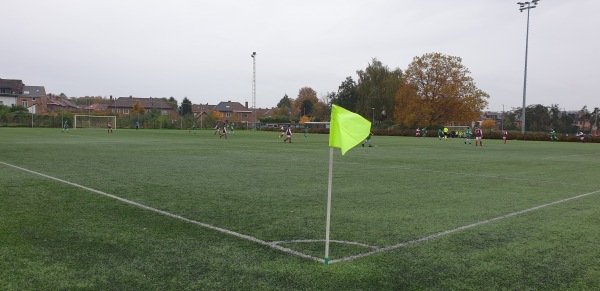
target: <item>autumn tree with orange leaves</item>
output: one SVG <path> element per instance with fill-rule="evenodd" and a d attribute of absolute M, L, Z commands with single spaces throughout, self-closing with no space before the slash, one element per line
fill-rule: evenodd
<path fill-rule="evenodd" d="M 137 100 L 133 106 L 132 109 L 131 114 L 143 114 L 145 111 L 145 109 L 139 100 Z"/>
<path fill-rule="evenodd" d="M 462 65 L 460 57 L 444 55 L 440 53 L 430 53 L 413 59 L 404 73 L 403 84 L 396 96 L 395 119 L 399 124 L 410 127 L 417 126 L 435 126 L 447 124 L 469 124 L 473 121 L 479 119 L 480 113 L 487 105 L 488 94 L 476 87 L 474 80 L 469 76 L 470 72 L 466 67 Z"/>

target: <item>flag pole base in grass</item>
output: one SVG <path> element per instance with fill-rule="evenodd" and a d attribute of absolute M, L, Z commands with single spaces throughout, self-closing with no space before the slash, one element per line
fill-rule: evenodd
<path fill-rule="evenodd" d="M 324 264 L 327 265 L 328 265 L 329 259 L 327 258 L 324 259 Z"/>

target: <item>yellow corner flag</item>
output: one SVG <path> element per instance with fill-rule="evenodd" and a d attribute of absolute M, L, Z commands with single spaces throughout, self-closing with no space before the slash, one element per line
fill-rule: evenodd
<path fill-rule="evenodd" d="M 357 145 L 361 142 L 365 140 L 370 133 L 371 123 L 361 116 L 336 105 L 333 105 L 332 109 L 330 125 L 329 147 L 341 148 L 342 154 L 343 155 L 350 149 Z"/>

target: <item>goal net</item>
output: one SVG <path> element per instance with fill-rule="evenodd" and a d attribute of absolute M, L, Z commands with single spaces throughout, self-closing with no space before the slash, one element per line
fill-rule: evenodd
<path fill-rule="evenodd" d="M 113 129 L 116 128 L 116 116 L 105 116 L 83 115 L 74 115 L 74 129 L 79 128 L 96 128 L 107 129 L 108 122 L 112 122 Z"/>

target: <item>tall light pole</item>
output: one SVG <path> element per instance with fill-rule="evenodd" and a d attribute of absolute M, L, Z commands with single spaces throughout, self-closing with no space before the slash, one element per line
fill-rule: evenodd
<path fill-rule="evenodd" d="M 501 125 L 503 131 L 504 129 L 504 115 L 505 117 L 504 103 L 502 106 L 503 108 L 502 112 L 502 116 Z"/>
<path fill-rule="evenodd" d="M 595 121 L 592 129 L 593 129 L 595 133 L 594 135 L 599 135 L 597 134 L 598 128 L 598 114 L 599 108 L 597 107 L 595 107 Z"/>
<path fill-rule="evenodd" d="M 253 59 L 253 73 L 252 92 L 252 113 L 253 117 L 252 120 L 253 124 L 253 128 L 256 129 L 256 79 L 256 52 L 253 52 L 251 56 Z"/>
<path fill-rule="evenodd" d="M 524 134 L 525 132 L 525 123 L 526 101 L 526 95 L 527 73 L 528 47 L 529 22 L 530 9 L 535 8 L 540 0 L 534 0 L 530 2 L 517 2 L 520 6 L 519 10 L 523 13 L 523 10 L 527 10 L 527 23 L 526 44 L 525 59 L 524 74 L 523 97 L 522 116 L 521 120 L 522 124 L 522 128 L 521 133 Z"/>
<path fill-rule="evenodd" d="M 372 111 L 372 127 L 374 127 L 374 109 L 375 109 L 373 106 Z"/>

